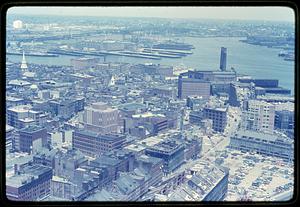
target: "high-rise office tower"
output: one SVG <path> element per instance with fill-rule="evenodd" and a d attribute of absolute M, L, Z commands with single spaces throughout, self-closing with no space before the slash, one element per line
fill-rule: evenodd
<path fill-rule="evenodd" d="M 227 48 L 223 47 L 221 47 L 220 63 L 220 70 L 222 71 L 226 71 L 227 54 Z"/>

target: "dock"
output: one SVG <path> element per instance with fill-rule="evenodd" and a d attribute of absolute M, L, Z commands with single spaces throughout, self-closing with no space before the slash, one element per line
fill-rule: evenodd
<path fill-rule="evenodd" d="M 175 50 L 163 49 L 159 49 L 147 47 L 143 47 L 145 48 L 142 48 L 142 50 L 148 52 L 153 52 L 151 51 L 157 52 L 162 54 L 166 54 L 177 55 L 184 56 L 193 54 L 194 53 L 190 51 L 180 50 Z"/>
<path fill-rule="evenodd" d="M 116 56 L 122 56 L 140 58 L 151 59 L 160 60 L 161 58 L 156 56 L 146 55 L 148 54 L 134 53 L 118 52 L 100 51 L 91 52 L 73 51 L 57 49 L 51 49 L 53 50 L 49 50 L 48 53 L 59 54 L 63 55 L 78 56 L 88 55 L 91 56 L 101 56 L 101 57 L 109 55 Z"/>
<path fill-rule="evenodd" d="M 30 56 L 45 57 L 57 57 L 60 55 L 48 53 L 27 53 L 26 56 Z M 20 52 L 8 52 L 5 54 L 10 55 L 16 55 L 21 56 L 24 54 Z"/>

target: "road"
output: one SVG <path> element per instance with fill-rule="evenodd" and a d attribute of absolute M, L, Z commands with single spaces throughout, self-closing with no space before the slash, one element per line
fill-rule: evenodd
<path fill-rule="evenodd" d="M 230 136 L 234 135 L 238 127 L 238 125 L 241 119 L 241 110 L 238 108 L 234 107 L 229 107 L 228 114 L 228 119 L 227 123 L 228 123 L 225 130 L 224 135 L 220 134 L 216 134 L 212 135 L 209 140 L 208 136 L 203 135 L 203 141 L 202 145 L 210 146 L 212 146 L 207 149 L 203 149 L 202 151 L 202 155 L 198 159 L 189 161 L 173 172 L 163 178 L 163 180 L 166 180 L 185 170 L 189 169 L 199 162 L 204 160 L 213 161 L 211 157 L 211 153 L 212 155 L 216 150 L 221 151 L 219 150 L 224 150 L 229 144 L 230 140 Z M 213 142 L 216 141 L 217 139 L 217 142 Z"/>

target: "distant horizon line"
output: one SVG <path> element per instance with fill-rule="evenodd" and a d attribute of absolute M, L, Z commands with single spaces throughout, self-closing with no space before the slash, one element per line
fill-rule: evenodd
<path fill-rule="evenodd" d="M 291 21 L 287 20 L 273 20 L 253 19 L 238 19 L 232 18 L 234 19 L 213 18 L 204 18 L 198 17 L 200 18 L 192 17 L 167 17 L 161 17 L 151 16 L 153 17 L 147 16 L 108 16 L 88 15 L 82 15 L 62 14 L 38 14 L 18 13 L 14 13 L 8 14 L 8 12 L 6 12 L 6 16 L 18 15 L 27 16 L 54 16 L 73 17 L 95 17 L 114 18 L 139 18 L 148 19 L 152 18 L 159 19 L 170 20 L 174 19 L 175 20 L 209 20 L 228 21 L 245 21 L 252 22 L 250 21 L 267 22 L 275 22 L 286 23 L 295 24 L 295 20 Z"/>

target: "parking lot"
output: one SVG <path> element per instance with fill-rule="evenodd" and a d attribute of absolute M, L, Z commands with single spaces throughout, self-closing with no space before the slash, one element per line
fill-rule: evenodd
<path fill-rule="evenodd" d="M 230 171 L 228 191 L 228 197 L 224 200 L 231 201 L 242 200 L 265 201 L 269 201 L 272 197 L 277 195 L 286 191 L 292 191 L 294 182 L 293 167 L 293 163 L 286 163 L 279 159 L 278 158 L 268 157 L 252 153 L 242 153 L 239 151 L 228 149 L 218 152 L 219 156 L 223 162 L 222 165 L 230 167 Z"/>

